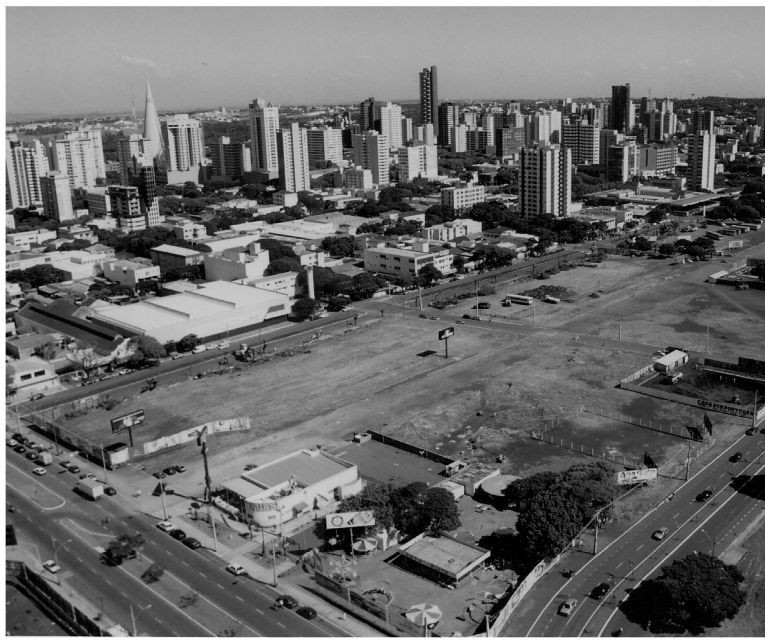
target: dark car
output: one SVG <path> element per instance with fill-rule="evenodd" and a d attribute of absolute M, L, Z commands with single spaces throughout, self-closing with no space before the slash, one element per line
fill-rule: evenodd
<path fill-rule="evenodd" d="M 187 537 L 182 540 L 182 543 L 191 549 L 195 550 L 201 548 L 201 542 L 195 538 L 191 537 Z"/>
<path fill-rule="evenodd" d="M 756 431 L 757 430 L 753 427 L 751 428 L 750 428 L 744 433 L 749 436 L 755 435 Z"/>
<path fill-rule="evenodd" d="M 17 445 L 17 446 L 13 448 L 14 452 L 21 454 L 25 453 L 26 452 L 26 448 L 25 447 L 21 445 Z"/>
<path fill-rule="evenodd" d="M 113 496 L 117 493 L 115 489 L 114 488 L 110 486 L 106 486 L 104 489 L 104 493 L 109 496 Z"/>
<path fill-rule="evenodd" d="M 280 605 L 289 609 L 293 609 L 298 606 L 297 600 L 293 597 L 289 595 L 281 595 L 276 599 L 276 603 Z"/>
<path fill-rule="evenodd" d="M 18 442 L 22 442 L 26 440 L 25 439 L 23 435 L 17 432 L 12 434 L 12 438 Z"/>
<path fill-rule="evenodd" d="M 741 452 L 737 452 L 730 457 L 730 461 L 735 463 L 741 461 L 743 457 L 743 455 Z"/>
<path fill-rule="evenodd" d="M 75 465 L 71 465 L 68 467 L 68 471 L 74 474 L 76 474 L 80 472 L 80 470 L 79 466 Z"/>
<path fill-rule="evenodd" d="M 312 620 L 316 618 L 317 614 L 316 610 L 310 607 L 306 606 L 302 606 L 296 610 L 296 613 L 307 620 Z"/>
<path fill-rule="evenodd" d="M 602 600 L 609 592 L 611 588 L 610 583 L 604 582 L 594 588 L 591 593 L 591 597 L 597 600 Z"/>
<path fill-rule="evenodd" d="M 713 492 L 711 489 L 707 489 L 697 495 L 696 500 L 700 502 L 705 502 L 711 498 L 713 494 Z"/>
<path fill-rule="evenodd" d="M 169 476 L 175 475 L 176 471 L 175 467 L 174 466 L 170 466 L 163 469 L 164 473 Z"/>
<path fill-rule="evenodd" d="M 33 450 L 34 451 L 30 451 L 25 454 L 26 459 L 31 460 L 35 460 L 38 456 L 37 452 Z"/>
<path fill-rule="evenodd" d="M 182 541 L 187 537 L 184 531 L 180 529 L 174 529 L 170 531 L 169 530 L 168 535 L 177 540 Z"/>
<path fill-rule="evenodd" d="M 165 471 L 157 471 L 152 474 L 155 478 L 160 479 L 162 479 L 166 477 L 166 474 L 163 472 Z"/>

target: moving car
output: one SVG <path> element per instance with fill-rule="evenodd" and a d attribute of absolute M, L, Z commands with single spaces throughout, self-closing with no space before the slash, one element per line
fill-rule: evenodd
<path fill-rule="evenodd" d="M 743 453 L 741 452 L 737 452 L 730 457 L 730 461 L 735 463 L 741 461 L 743 457 Z"/>
<path fill-rule="evenodd" d="M 700 502 L 705 502 L 711 498 L 713 494 L 713 492 L 711 489 L 707 489 L 697 495 L 696 500 Z"/>
<path fill-rule="evenodd" d="M 183 538 L 182 543 L 191 549 L 195 550 L 201 547 L 201 542 L 195 538 L 191 537 L 188 537 L 184 539 Z"/>
<path fill-rule="evenodd" d="M 80 472 L 80 469 L 78 465 L 69 465 L 67 468 L 70 473 L 76 474 Z"/>
<path fill-rule="evenodd" d="M 558 613 L 563 616 L 569 616 L 573 612 L 579 602 L 575 599 L 568 599 L 561 604 L 559 608 Z"/>
<path fill-rule="evenodd" d="M 55 561 L 51 560 L 47 560 L 42 565 L 45 570 L 51 573 L 58 573 L 61 569 L 60 565 L 58 565 Z"/>
<path fill-rule="evenodd" d="M 115 489 L 110 486 L 108 486 L 104 488 L 104 493 L 109 496 L 113 496 L 117 493 Z"/>
<path fill-rule="evenodd" d="M 18 442 L 12 438 L 7 440 L 7 446 L 11 447 L 15 447 L 18 446 Z"/>
<path fill-rule="evenodd" d="M 307 620 L 312 620 L 316 618 L 317 614 L 316 610 L 310 607 L 306 606 L 302 606 L 297 609 L 296 613 Z"/>
<path fill-rule="evenodd" d="M 611 588 L 610 583 L 604 582 L 594 588 L 591 593 L 591 597 L 597 600 L 602 600 L 609 592 Z"/>
<path fill-rule="evenodd" d="M 170 531 L 169 530 L 168 535 L 177 540 L 182 541 L 187 537 L 185 532 L 183 530 L 179 529 L 174 529 Z"/>
<path fill-rule="evenodd" d="M 163 521 L 159 523 L 158 522 L 157 526 L 159 529 L 165 532 L 169 532 L 176 529 L 176 527 L 172 522 L 168 521 Z"/>
<path fill-rule="evenodd" d="M 97 477 L 92 473 L 83 473 L 79 478 L 80 480 L 89 479 L 94 479 Z"/>
<path fill-rule="evenodd" d="M 668 528 L 664 527 L 657 530 L 652 534 L 652 538 L 661 542 L 668 532 Z"/>
<path fill-rule="evenodd" d="M 37 467 L 33 469 L 33 473 L 36 475 L 41 476 L 46 474 L 48 470 L 43 467 Z"/>
<path fill-rule="evenodd" d="M 236 576 L 246 575 L 247 573 L 245 569 L 240 565 L 232 564 L 228 564 L 225 570 Z"/>
<path fill-rule="evenodd" d="M 35 460 L 37 457 L 37 453 L 34 451 L 30 451 L 25 454 L 25 458 L 27 458 L 29 460 Z"/>
<path fill-rule="evenodd" d="M 293 609 L 299 605 L 296 599 L 289 595 L 281 595 L 276 599 L 276 603 L 280 605 L 289 609 Z"/>

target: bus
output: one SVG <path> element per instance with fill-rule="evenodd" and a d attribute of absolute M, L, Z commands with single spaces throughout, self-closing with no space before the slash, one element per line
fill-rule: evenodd
<path fill-rule="evenodd" d="M 512 303 L 527 305 L 531 305 L 533 301 L 533 297 L 521 295 L 512 294 L 506 297 Z"/>

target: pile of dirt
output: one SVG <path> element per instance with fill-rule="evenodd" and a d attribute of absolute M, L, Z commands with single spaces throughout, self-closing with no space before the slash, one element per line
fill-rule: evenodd
<path fill-rule="evenodd" d="M 540 300 L 547 296 L 550 296 L 558 298 L 568 303 L 575 301 L 577 293 L 571 289 L 561 286 L 544 285 L 536 288 L 524 291 L 521 294 L 525 296 L 530 296 Z"/>

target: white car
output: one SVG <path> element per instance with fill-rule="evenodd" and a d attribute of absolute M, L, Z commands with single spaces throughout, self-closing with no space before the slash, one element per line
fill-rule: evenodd
<path fill-rule="evenodd" d="M 206 347 L 207 350 L 214 350 L 218 348 L 218 345 L 216 344 L 208 344 Z"/>
<path fill-rule="evenodd" d="M 15 440 L 11 438 L 7 440 L 7 446 L 11 447 L 15 447 L 18 446 L 18 442 Z"/>
<path fill-rule="evenodd" d="M 578 603 L 577 599 L 568 599 L 561 604 L 559 608 L 558 613 L 563 616 L 570 616 L 575 609 Z"/>
<path fill-rule="evenodd" d="M 226 572 L 227 571 L 236 576 L 246 575 L 247 573 L 245 569 L 240 565 L 233 564 L 229 564 L 226 568 Z"/>
<path fill-rule="evenodd" d="M 192 352 L 196 354 L 197 353 L 205 352 L 203 351 L 207 350 L 207 348 L 204 344 L 200 344 L 194 348 Z"/>
<path fill-rule="evenodd" d="M 159 529 L 165 532 L 169 532 L 177 528 L 176 527 L 173 523 L 172 523 L 168 521 L 163 521 L 159 523 L 158 522 L 157 526 Z"/>
<path fill-rule="evenodd" d="M 222 342 L 217 345 L 217 348 L 221 350 L 225 350 L 229 348 L 230 347 L 230 343 L 228 342 Z"/>
<path fill-rule="evenodd" d="M 58 565 L 55 561 L 51 560 L 47 560 L 42 565 L 44 569 L 51 573 L 58 573 L 61 569 L 60 565 Z"/>
<path fill-rule="evenodd" d="M 33 469 L 33 473 L 36 475 L 41 476 L 45 475 L 47 473 L 47 469 L 43 467 L 37 467 Z"/>

